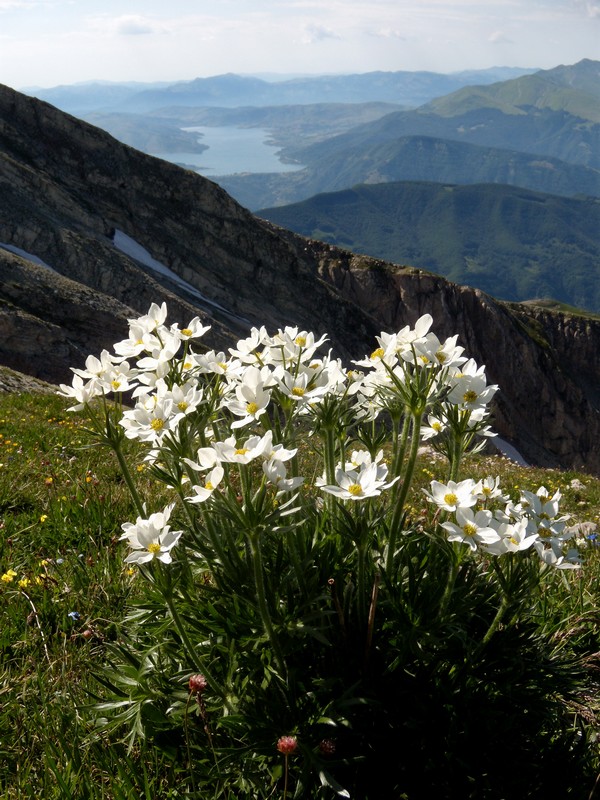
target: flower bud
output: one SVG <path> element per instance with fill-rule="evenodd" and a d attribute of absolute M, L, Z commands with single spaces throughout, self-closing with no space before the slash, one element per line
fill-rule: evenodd
<path fill-rule="evenodd" d="M 293 754 L 297 749 L 298 745 L 296 737 L 292 736 L 283 736 L 278 739 L 277 745 L 277 749 L 282 753 L 287 756 Z"/>
<path fill-rule="evenodd" d="M 336 744 L 334 740 L 326 738 L 322 740 L 319 744 L 319 749 L 320 753 L 324 756 L 334 756 L 336 749 Z"/>
<path fill-rule="evenodd" d="M 189 689 L 191 693 L 195 695 L 199 695 L 203 694 L 207 687 L 207 681 L 204 675 L 200 673 L 189 676 Z"/>

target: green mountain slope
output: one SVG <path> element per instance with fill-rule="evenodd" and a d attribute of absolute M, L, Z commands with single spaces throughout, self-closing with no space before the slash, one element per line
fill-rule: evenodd
<path fill-rule="evenodd" d="M 444 276 L 456 282 L 479 288 L 501 299 L 519 301 L 548 297 L 593 312 L 600 312 L 600 200 L 558 197 L 503 185 L 481 185 L 465 186 L 404 182 L 359 186 L 340 192 L 320 195 L 294 205 L 261 210 L 258 214 L 278 225 L 309 237 L 401 264 L 410 264 Z"/>
<path fill-rule="evenodd" d="M 527 113 L 524 109 L 534 108 L 539 109 L 546 108 L 556 111 L 565 111 L 582 119 L 600 123 L 600 63 L 587 58 L 575 65 L 558 67 L 486 86 L 465 87 L 443 97 L 435 99 L 422 108 L 443 116 L 458 116 L 474 108 L 496 108 L 507 114 L 520 114 Z"/>
<path fill-rule="evenodd" d="M 336 191 L 362 183 L 368 184 L 401 181 L 426 181 L 461 184 L 492 183 L 514 185 L 545 193 L 569 196 L 581 194 L 600 197 L 600 170 L 546 156 L 538 156 L 502 148 L 491 148 L 462 142 L 423 136 L 409 136 L 365 145 L 349 146 L 320 158 L 303 170 L 293 173 L 266 175 L 239 175 L 221 177 L 218 182 L 237 200 L 251 209 L 293 203 L 324 192 Z"/>

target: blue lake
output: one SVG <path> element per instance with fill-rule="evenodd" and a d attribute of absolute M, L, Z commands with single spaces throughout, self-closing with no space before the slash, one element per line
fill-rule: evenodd
<path fill-rule="evenodd" d="M 198 133 L 199 141 L 210 148 L 201 153 L 160 153 L 161 158 L 195 168 L 197 172 L 208 177 L 238 173 L 288 172 L 301 169 L 302 165 L 285 164 L 278 159 L 276 147 L 267 143 L 269 132 L 260 128 L 214 127 L 201 126 L 203 127 L 186 127 L 184 130 Z"/>

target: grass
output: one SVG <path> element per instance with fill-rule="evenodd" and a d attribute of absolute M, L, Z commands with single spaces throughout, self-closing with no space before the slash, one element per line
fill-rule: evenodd
<path fill-rule="evenodd" d="M 118 542 L 122 523 L 136 516 L 113 455 L 89 444 L 82 415 L 68 413 L 62 397 L 30 394 L 0 394 L 0 761 L 0 795 L 4 798 L 177 798 L 185 795 L 185 784 L 164 748 L 160 751 L 147 747 L 128 752 L 119 740 L 97 732 L 86 707 L 104 691 L 96 676 L 112 642 L 119 640 L 122 619 L 137 590 L 136 573 L 124 566 L 125 545 Z M 501 476 L 502 485 L 517 496 L 520 488 L 544 485 L 551 493 L 560 488 L 565 512 L 572 514 L 572 523 L 600 524 L 600 479 L 577 472 L 518 467 L 500 456 L 473 456 L 473 474 Z M 579 625 L 578 644 L 582 657 L 591 657 L 597 649 L 600 564 L 594 538 L 581 540 L 586 563 L 576 588 L 570 595 L 557 572 L 555 589 L 549 596 L 548 624 L 555 624 L 558 637 L 567 625 Z M 135 469 L 140 469 L 143 496 L 154 509 L 169 501 L 161 485 L 145 477 L 133 445 L 127 455 Z M 436 461 L 428 454 L 419 462 L 411 512 L 418 517 L 424 504 L 418 490 L 436 476 Z"/>
<path fill-rule="evenodd" d="M 89 691 L 99 691 L 93 677 L 94 667 L 103 657 L 104 644 L 114 639 L 129 598 L 135 593 L 135 576 L 124 569 L 118 538 L 121 522 L 134 517 L 128 493 L 111 456 L 101 449 L 87 446 L 83 417 L 65 412 L 65 401 L 54 396 L 0 394 L 0 612 L 3 620 L 0 630 L 0 758 L 5 766 L 0 777 L 1 797 L 69 797 L 69 785 L 73 785 L 73 796 L 81 796 L 81 772 L 103 784 L 97 772 L 123 760 L 116 743 L 112 760 L 99 750 L 103 742 L 91 738 L 78 708 L 90 702 Z M 148 495 L 155 488 L 147 484 Z"/>

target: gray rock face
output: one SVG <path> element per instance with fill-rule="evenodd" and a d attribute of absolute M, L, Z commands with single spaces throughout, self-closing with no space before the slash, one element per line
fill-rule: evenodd
<path fill-rule="evenodd" d="M 18 252 L 0 248 L 0 364 L 50 382 L 70 381 L 70 368 L 126 335 L 127 319 L 145 312 L 152 302 L 168 302 L 170 319 L 184 323 L 197 314 L 213 326 L 207 338 L 211 346 L 225 347 L 256 324 L 272 329 L 292 323 L 330 336 L 335 352 L 347 360 L 371 351 L 375 333 L 399 328 L 427 312 L 434 317 L 434 330 L 441 336 L 458 333 L 469 355 L 486 365 L 489 379 L 502 387 L 495 408 L 495 429 L 518 448 L 529 461 L 550 466 L 577 466 L 600 474 L 600 456 L 595 445 L 600 436 L 599 322 L 497 302 L 485 294 L 410 268 L 394 266 L 303 239 L 256 218 L 212 182 L 173 165 L 135 151 L 93 127 L 36 100 L 0 86 L 0 241 Z M 115 246 L 115 241 L 134 241 L 134 250 Z M 31 263 L 34 256 L 47 266 Z"/>

